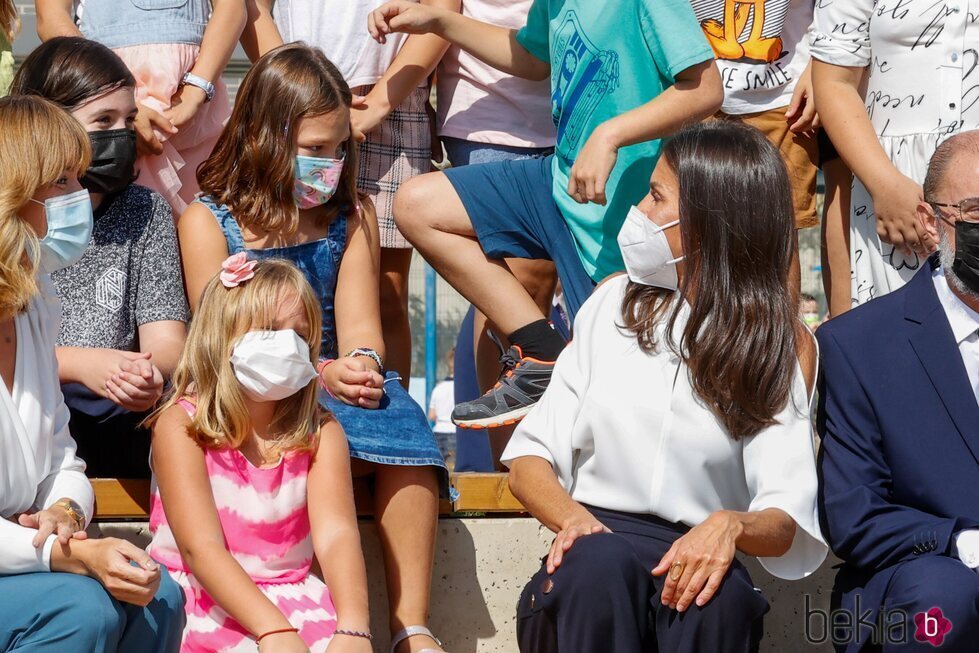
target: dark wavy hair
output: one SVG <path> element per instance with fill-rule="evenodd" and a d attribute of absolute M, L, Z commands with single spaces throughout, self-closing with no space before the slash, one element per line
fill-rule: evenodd
<path fill-rule="evenodd" d="M 121 88 L 136 88 L 135 79 L 121 58 L 107 47 L 97 42 L 78 37 L 56 37 L 39 45 L 27 56 L 14 78 L 10 92 L 17 95 L 39 95 L 70 112 L 92 100 Z"/>
<path fill-rule="evenodd" d="M 293 195 L 296 149 L 293 133 L 301 117 L 324 115 L 352 104 L 352 94 L 342 75 L 320 50 L 297 41 L 277 47 L 260 58 L 247 73 L 241 85 L 231 117 L 209 158 L 196 171 L 200 189 L 220 203 L 229 206 L 236 219 L 245 226 L 256 226 L 268 232 L 294 232 L 298 227 L 298 211 Z M 356 178 L 359 165 L 356 143 L 351 137 L 346 144 L 345 162 L 336 194 L 327 205 L 324 220 L 328 224 L 338 212 L 348 212 L 358 205 Z"/>
<path fill-rule="evenodd" d="M 653 331 L 666 319 L 666 344 L 688 365 L 695 394 L 711 409 L 734 440 L 752 436 L 776 422 L 775 417 L 788 403 L 797 360 L 797 304 L 787 286 L 795 236 L 791 192 L 786 168 L 778 150 L 756 129 L 731 121 L 710 121 L 684 128 L 664 146 L 662 157 L 678 178 L 679 214 L 685 273 L 678 292 L 690 302 L 689 316 L 678 339 L 673 330 L 683 303 L 675 300 L 675 292 L 629 282 L 622 306 L 622 327 L 636 336 L 643 351 L 654 351 L 659 345 Z"/>

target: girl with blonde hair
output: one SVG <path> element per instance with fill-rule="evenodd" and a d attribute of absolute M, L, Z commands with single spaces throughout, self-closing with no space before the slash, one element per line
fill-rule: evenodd
<path fill-rule="evenodd" d="M 0 254 L 0 536 L 0 652 L 23 650 L 45 653 L 64 650 L 66 640 L 78 651 L 171 653 L 179 644 L 181 593 L 167 574 L 144 551 L 124 540 L 87 538 L 85 530 L 93 511 L 94 495 L 68 430 L 68 410 L 60 392 L 55 352 L 60 306 L 48 274 L 75 262 L 87 247 L 92 228 L 92 209 L 88 194 L 80 185 L 77 176 L 89 166 L 89 140 L 80 123 L 48 101 L 35 97 L 0 98 Z"/>
<path fill-rule="evenodd" d="M 148 551 L 168 568 L 185 592 L 187 621 L 181 651 L 261 651 L 371 651 L 366 578 L 355 511 L 346 440 L 340 425 L 318 408 L 315 362 L 319 355 L 321 322 L 319 303 L 303 273 L 284 260 L 248 261 L 243 253 L 229 257 L 204 289 L 184 352 L 174 374 L 172 395 L 153 418 L 152 464 L 154 472 L 150 522 L 153 539 Z M 309 573 L 315 555 L 327 584 Z"/>

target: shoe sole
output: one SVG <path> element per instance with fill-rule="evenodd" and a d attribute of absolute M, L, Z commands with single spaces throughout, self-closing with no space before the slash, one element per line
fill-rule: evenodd
<path fill-rule="evenodd" d="M 477 430 L 502 427 L 516 424 L 524 418 L 536 404 L 529 406 L 524 406 L 504 414 L 485 418 L 470 420 L 457 420 L 453 417 L 452 422 L 460 428 Z"/>

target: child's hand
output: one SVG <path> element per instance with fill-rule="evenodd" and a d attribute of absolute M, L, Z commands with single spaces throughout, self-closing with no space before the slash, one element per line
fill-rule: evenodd
<path fill-rule="evenodd" d="M 590 202 L 606 205 L 605 191 L 607 182 L 617 160 L 618 146 L 607 132 L 605 125 L 601 125 L 594 130 L 578 154 L 569 174 L 568 195 L 581 205 Z"/>
<path fill-rule="evenodd" d="M 362 357 L 345 357 L 337 360 L 323 368 L 322 375 L 322 380 L 333 396 L 347 404 L 370 409 L 377 409 L 384 393 L 382 376 L 370 367 L 369 359 Z"/>
<path fill-rule="evenodd" d="M 790 131 L 797 133 L 805 132 L 818 129 L 821 125 L 813 99 L 813 92 L 810 62 L 798 80 L 785 116 L 790 123 Z"/>
<path fill-rule="evenodd" d="M 259 645 L 258 649 L 259 653 L 309 653 L 309 648 L 298 634 L 294 632 L 285 632 L 269 635 L 263 638 Z"/>
<path fill-rule="evenodd" d="M 160 155 L 164 150 L 161 142 L 157 137 L 154 131 L 154 127 L 169 135 L 175 134 L 177 130 L 166 116 L 144 105 L 138 104 L 138 112 L 134 124 L 137 137 L 137 150 L 140 155 Z"/>
<path fill-rule="evenodd" d="M 354 96 L 358 101 L 352 104 L 350 113 L 351 119 L 351 130 L 353 138 L 358 142 L 363 142 L 368 134 L 375 130 L 382 123 L 386 116 L 386 114 L 369 105 L 366 97 Z"/>
<path fill-rule="evenodd" d="M 206 93 L 195 85 L 183 84 L 172 97 L 170 108 L 164 112 L 165 117 L 172 123 L 175 128 L 179 128 L 192 120 L 200 108 L 206 101 Z"/>
<path fill-rule="evenodd" d="M 147 359 L 126 360 L 120 363 L 119 370 L 107 381 L 106 386 L 112 400 L 121 406 L 133 412 L 141 412 L 151 409 L 162 395 L 164 384 L 163 376 L 159 369 Z"/>
<path fill-rule="evenodd" d="M 386 43 L 386 35 L 396 32 L 411 34 L 427 34 L 434 31 L 441 13 L 440 9 L 407 0 L 391 0 L 370 13 L 368 17 L 368 29 L 372 37 L 378 42 L 382 44 Z"/>

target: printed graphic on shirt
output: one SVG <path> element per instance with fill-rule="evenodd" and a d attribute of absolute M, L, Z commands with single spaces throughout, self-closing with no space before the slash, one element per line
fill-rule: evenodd
<path fill-rule="evenodd" d="M 122 306 L 125 298 L 127 275 L 122 271 L 115 267 L 111 267 L 103 273 L 96 283 L 96 304 L 100 307 L 113 312 L 117 312 Z"/>
<path fill-rule="evenodd" d="M 595 46 L 582 29 L 576 12 L 569 10 L 553 41 L 553 59 L 561 62 L 559 70 L 554 73 L 552 97 L 552 116 L 557 127 L 558 153 L 567 159 L 578 147 L 582 138 L 588 135 L 585 131 L 591 116 L 604 97 L 617 89 L 619 80 L 619 55 L 613 50 L 601 50 Z"/>
<path fill-rule="evenodd" d="M 781 35 L 784 28 L 790 0 L 691 0 L 694 11 L 718 59 L 750 63 L 773 63 L 784 55 Z"/>

